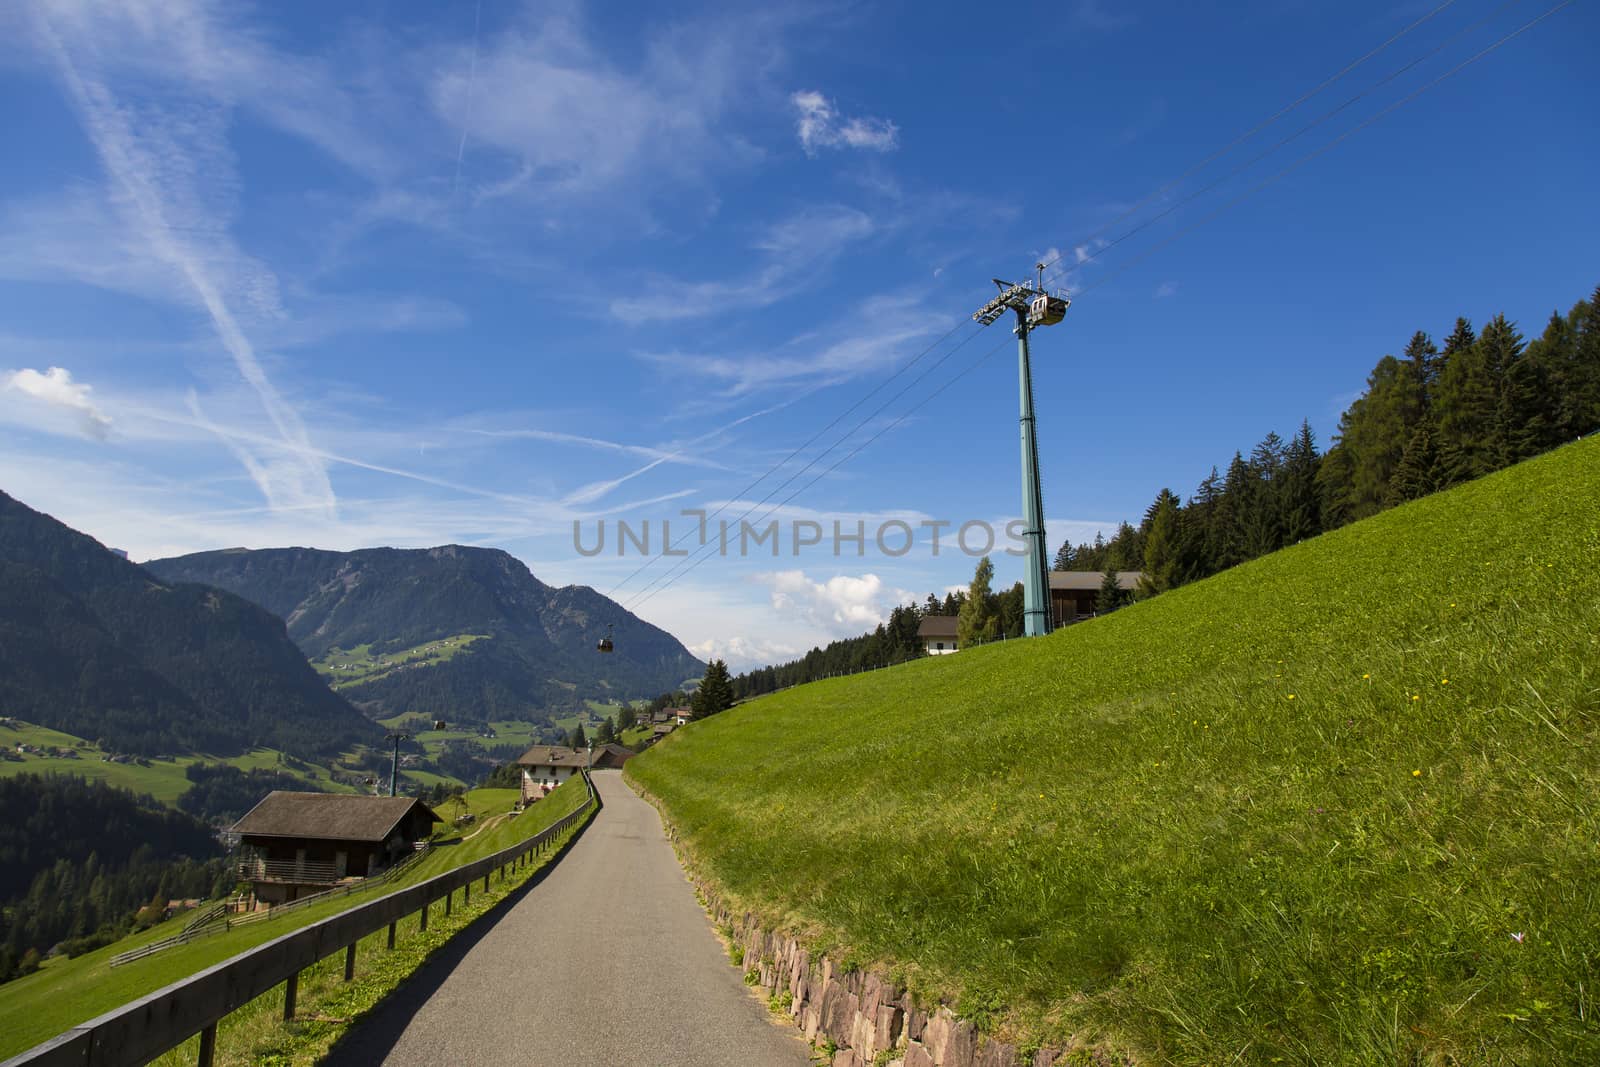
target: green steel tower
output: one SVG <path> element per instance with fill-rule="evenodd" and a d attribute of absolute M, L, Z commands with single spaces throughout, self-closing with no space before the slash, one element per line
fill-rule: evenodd
<path fill-rule="evenodd" d="M 1051 624 L 1045 530 L 1031 374 L 1029 335 L 1036 327 L 1060 323 L 1070 302 L 1064 295 L 1047 293 L 1042 286 L 1043 264 L 1037 264 L 1038 282 L 1035 286 L 993 279 L 1001 293 L 972 316 L 983 326 L 995 322 L 1008 308 L 1016 314 L 1015 332 L 1019 341 L 1019 378 L 1023 513 L 1027 554 L 1024 581 L 1024 631 L 1026 636 L 1043 636 L 1050 632 Z"/>

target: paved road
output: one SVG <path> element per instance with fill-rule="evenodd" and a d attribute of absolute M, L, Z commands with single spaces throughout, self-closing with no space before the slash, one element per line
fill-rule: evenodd
<path fill-rule="evenodd" d="M 555 869 L 499 916 L 461 933 L 344 1040 L 327 1062 L 343 1067 L 381 1063 L 433 1067 L 480 1064 L 507 1065 L 689 1067 L 806 1067 L 810 1061 L 796 1032 L 775 1026 L 729 963 L 670 848 L 655 809 L 634 795 L 615 770 L 593 774 L 605 807 Z"/>

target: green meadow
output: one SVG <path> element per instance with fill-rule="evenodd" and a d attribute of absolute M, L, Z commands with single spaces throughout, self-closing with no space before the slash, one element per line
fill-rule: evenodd
<path fill-rule="evenodd" d="M 71 749 L 76 755 L 70 758 L 38 753 L 20 753 L 20 759 L 0 759 L 0 776 L 53 773 L 68 774 L 149 795 L 171 807 L 190 786 L 184 770 L 194 763 L 227 763 L 243 770 L 262 769 L 278 770 L 303 779 L 309 786 L 324 792 L 350 792 L 350 787 L 335 783 L 327 767 L 297 761 L 292 765 L 280 762 L 284 757 L 275 749 L 262 748 L 234 757 L 186 755 L 120 763 L 107 762 L 94 742 L 44 727 L 13 720 L 11 724 L 0 724 L 0 747 L 15 753 L 18 743 L 55 750 Z"/>
<path fill-rule="evenodd" d="M 392 653 L 373 654 L 368 643 L 348 649 L 331 648 L 323 656 L 311 661 L 313 667 L 337 690 L 379 679 L 400 670 L 417 668 L 447 662 L 476 641 L 489 639 L 490 635 L 474 634 L 455 634 Z"/>
<path fill-rule="evenodd" d="M 1600 1063 L 1600 815 L 1600 758 L 1600 439 L 1592 438 L 1446 493 L 1435 495 L 1040 640 L 1008 642 L 773 694 L 681 730 L 628 764 L 628 774 L 663 803 L 694 865 L 729 898 L 850 965 L 882 967 L 928 999 L 944 999 L 987 1031 L 1024 1044 L 1115 1052 L 1137 1063 Z"/>
<path fill-rule="evenodd" d="M 179 915 L 160 925 L 80 957 L 49 960 L 40 971 L 0 986 L 0 1057 L 9 1057 L 76 1025 L 273 938 L 402 887 L 420 882 L 508 847 L 531 836 L 582 805 L 585 794 L 582 778 L 566 783 L 516 817 L 508 817 L 518 791 L 511 789 L 477 789 L 439 806 L 437 813 L 447 822 L 436 830 L 431 851 L 395 880 L 358 892 L 182 945 L 117 968 L 109 966 L 111 956 L 178 932 L 193 915 Z M 473 822 L 456 827 L 456 816 L 471 812 Z"/>

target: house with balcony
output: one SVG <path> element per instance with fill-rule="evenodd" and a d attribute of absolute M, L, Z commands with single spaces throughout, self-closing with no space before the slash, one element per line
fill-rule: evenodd
<path fill-rule="evenodd" d="M 230 829 L 241 841 L 240 877 L 251 883 L 250 907 L 273 906 L 325 891 L 346 882 L 380 873 L 416 850 L 432 831 L 432 823 L 443 821 L 422 801 L 408 797 L 382 797 L 272 791 Z"/>
<path fill-rule="evenodd" d="M 563 782 L 589 768 L 591 759 L 589 749 L 547 745 L 535 745 L 518 758 L 517 762 L 522 771 L 521 799 L 524 804 L 540 799 Z"/>

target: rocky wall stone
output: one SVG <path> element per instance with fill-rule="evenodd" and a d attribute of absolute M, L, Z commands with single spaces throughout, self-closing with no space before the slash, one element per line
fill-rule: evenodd
<path fill-rule="evenodd" d="M 816 956 L 798 939 L 764 927 L 759 916 L 750 913 L 734 916 L 722 903 L 716 889 L 690 872 L 691 878 L 718 928 L 727 931 L 730 943 L 742 950 L 744 972 L 753 974 L 764 999 L 787 992 L 789 1018 L 815 1048 L 831 1042 L 835 1050 L 830 1067 L 872 1067 L 880 1052 L 898 1053 L 888 1067 L 1054 1067 L 1062 1053 L 1044 1048 L 1025 1058 L 1014 1045 L 981 1037 L 971 1022 L 959 1018 L 948 1006 L 919 1004 L 914 997 L 879 973 L 847 970 L 827 956 Z M 669 838 L 677 842 L 676 830 L 667 822 Z M 1096 1064 L 1116 1062 L 1096 1055 Z"/>

